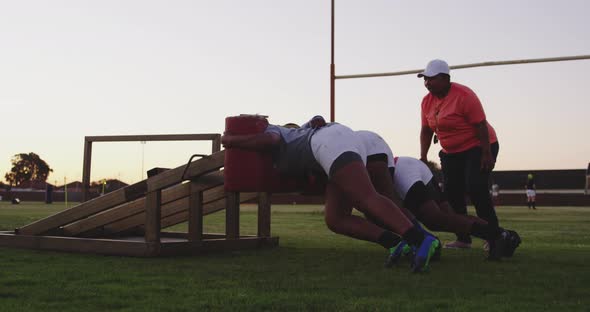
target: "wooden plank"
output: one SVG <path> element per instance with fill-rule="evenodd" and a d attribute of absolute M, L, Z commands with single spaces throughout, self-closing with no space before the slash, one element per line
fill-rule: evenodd
<path fill-rule="evenodd" d="M 166 171 L 171 169 L 168 168 L 156 167 L 147 171 L 147 177 L 149 178 Z"/>
<path fill-rule="evenodd" d="M 81 201 L 86 202 L 89 198 L 90 175 L 91 167 L 92 143 L 92 142 L 85 139 L 84 146 L 83 165 L 82 188 L 82 197 Z"/>
<path fill-rule="evenodd" d="M 188 220 L 188 212 L 185 210 L 181 210 L 162 219 L 162 228 L 170 227 L 171 226 L 185 222 Z M 204 215 L 206 215 L 220 211 L 226 209 L 226 202 L 225 197 L 221 199 L 213 202 L 208 203 L 204 205 Z M 257 193 L 240 193 L 240 202 L 245 202 L 253 199 L 257 197 Z"/>
<path fill-rule="evenodd" d="M 92 216 L 67 225 L 62 228 L 62 235 L 67 236 L 75 236 L 86 233 L 92 230 L 113 222 L 138 214 L 145 211 L 145 198 L 142 198 L 116 207 Z M 95 233 L 100 234 L 101 232 Z"/>
<path fill-rule="evenodd" d="M 203 228 L 203 193 L 198 187 L 194 187 L 193 185 L 194 181 L 190 183 L 192 190 L 189 198 L 188 237 L 189 241 L 198 241 L 202 240 Z"/>
<path fill-rule="evenodd" d="M 140 213 L 130 217 L 104 226 L 105 235 L 106 234 L 118 233 L 144 224 L 145 220 L 144 213 Z M 187 215 L 183 221 L 187 221 L 189 201 L 188 197 L 185 197 L 162 205 L 162 218 L 175 214 L 181 211 L 186 211 Z M 207 206 L 209 203 L 221 200 L 225 197 L 225 192 L 222 184 L 209 190 L 203 191 L 203 201 L 205 205 L 203 213 L 207 215 Z M 166 227 L 163 223 L 163 228 Z"/>
<path fill-rule="evenodd" d="M 263 238 L 248 236 L 233 240 L 227 240 L 224 238 L 219 238 L 205 239 L 200 242 L 182 242 L 174 241 L 161 243 L 160 250 L 156 253 L 150 251 L 146 242 L 141 239 L 137 240 L 133 238 L 113 239 L 95 239 L 48 236 L 40 236 L 18 235 L 6 233 L 0 233 L 0 247 L 18 248 L 96 254 L 139 257 L 193 255 L 206 252 L 251 249 L 260 248 L 272 248 L 278 246 L 278 237 Z"/>
<path fill-rule="evenodd" d="M 226 239 L 236 239 L 240 237 L 239 220 L 240 196 L 240 193 L 236 192 L 227 192 L 226 195 Z"/>
<path fill-rule="evenodd" d="M 132 229 L 138 226 L 144 225 L 145 219 L 145 213 L 139 213 L 128 218 L 114 222 L 104 226 L 103 230 L 105 235 L 110 235 Z M 219 186 L 203 192 L 203 199 L 204 203 L 203 212 L 204 215 L 223 209 L 223 204 L 220 209 L 215 210 L 218 204 L 210 205 L 213 203 L 222 202 L 224 201 L 225 193 L 222 186 Z M 169 226 L 164 221 L 168 216 L 176 214 L 182 211 L 186 212 L 186 213 L 182 222 L 188 221 L 188 214 L 189 198 L 185 197 L 162 206 L 162 228 Z"/>
<path fill-rule="evenodd" d="M 63 235 L 68 236 L 75 236 L 92 230 L 105 225 L 130 217 L 145 211 L 145 197 L 132 202 L 126 203 L 89 217 L 67 225 L 63 227 Z M 207 192 L 204 198 L 205 202 L 215 200 L 224 196 L 223 189 L 223 171 L 217 171 L 202 177 L 192 182 L 193 187 L 202 190 L 216 189 L 215 191 Z M 180 199 L 189 195 L 189 188 L 191 184 L 187 183 L 185 184 L 177 185 L 169 188 L 162 191 L 162 203 L 165 210 L 165 205 L 170 202 Z"/>
<path fill-rule="evenodd" d="M 208 134 L 176 134 L 154 135 L 124 135 L 102 136 L 87 136 L 85 137 L 87 141 L 96 142 L 112 142 L 135 141 L 181 141 L 196 140 L 194 141 L 203 140 L 215 140 L 221 135 L 216 133 L 212 133 Z"/>
<path fill-rule="evenodd" d="M 219 135 L 214 139 L 212 141 L 212 153 L 215 153 L 221 150 L 221 135 Z"/>
<path fill-rule="evenodd" d="M 147 243 L 153 243 L 160 244 L 161 218 L 161 190 L 155 190 L 157 191 L 149 192 L 146 196 L 145 228 L 145 239 Z"/>
<path fill-rule="evenodd" d="M 270 200 L 271 195 L 266 192 L 262 192 L 264 193 L 259 193 L 258 202 L 258 229 L 257 233 L 259 237 L 270 237 L 271 231 L 271 198 Z"/>
<path fill-rule="evenodd" d="M 92 239 L 49 236 L 37 236 L 6 234 L 0 234 L 0 247 L 6 247 L 58 251 L 97 254 L 125 256 L 131 256 L 144 257 L 149 256 L 146 242 L 140 241 L 131 241 L 103 239 Z"/>
<path fill-rule="evenodd" d="M 147 180 L 148 186 L 148 192 L 169 187 L 169 186 L 180 183 L 186 179 L 190 179 L 220 169 L 224 164 L 224 151 L 221 151 L 194 161 L 190 163 L 188 168 L 184 165 L 164 172 Z"/>
<path fill-rule="evenodd" d="M 175 211 L 169 210 L 170 213 L 162 219 L 162 227 L 165 228 L 188 221 L 189 217 L 189 212 L 185 209 L 175 210 Z M 216 201 L 208 203 L 203 205 L 203 215 L 210 214 L 225 209 L 225 197 Z"/>
<path fill-rule="evenodd" d="M 138 198 L 144 195 L 147 189 L 146 181 L 142 181 L 137 183 L 104 195 L 86 202 L 80 204 L 74 207 L 37 221 L 17 229 L 17 234 L 28 235 L 38 235 L 97 213 L 121 204 Z"/>
<path fill-rule="evenodd" d="M 141 213 L 122 220 L 103 226 L 103 235 L 111 235 L 123 232 L 127 233 L 141 226 L 142 228 L 145 224 L 145 212 Z M 178 213 L 182 211 L 186 212 L 185 222 L 188 217 L 188 212 L 187 208 L 189 204 L 189 199 L 190 198 L 186 197 L 162 206 L 162 220 L 163 220 L 169 216 Z M 162 221 L 161 223 L 162 230 L 166 226 Z M 144 230 L 140 231 L 144 233 Z"/>

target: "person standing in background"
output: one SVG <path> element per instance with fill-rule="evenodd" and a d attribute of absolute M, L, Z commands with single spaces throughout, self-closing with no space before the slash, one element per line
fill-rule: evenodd
<path fill-rule="evenodd" d="M 423 72 L 419 73 L 418 77 L 424 79 L 424 84 L 429 92 L 423 99 L 421 105 L 420 159 L 427 164 L 427 155 L 434 136 L 434 143 L 440 142 L 442 149 L 439 154 L 446 194 L 449 202 L 456 213 L 467 215 L 465 196 L 466 193 L 474 205 L 478 216 L 495 227 L 500 226 L 488 188 L 490 174 L 494 167 L 499 148 L 498 142 L 494 128 L 488 123 L 482 104 L 475 93 L 468 87 L 451 81 L 449 66 L 444 60 L 436 59 L 429 62 Z M 457 240 L 444 246 L 448 248 L 471 248 L 471 236 L 457 234 Z"/>
<path fill-rule="evenodd" d="M 585 194 L 587 195 L 590 193 L 588 193 L 590 185 L 590 163 L 588 163 L 588 165 L 586 173 L 586 181 Z"/>
<path fill-rule="evenodd" d="M 527 198 L 527 203 L 528 209 L 531 209 L 536 210 L 536 187 L 534 178 L 533 174 L 529 173 L 527 177 L 527 183 L 526 181 L 525 187 Z"/>
<path fill-rule="evenodd" d="M 497 206 L 499 205 L 499 190 L 500 192 L 499 185 L 496 183 L 494 181 L 491 187 L 492 199 L 494 205 Z"/>

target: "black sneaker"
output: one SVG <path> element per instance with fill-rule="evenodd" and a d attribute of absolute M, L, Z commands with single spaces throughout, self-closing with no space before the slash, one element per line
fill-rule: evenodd
<path fill-rule="evenodd" d="M 487 260 L 495 261 L 499 261 L 505 254 L 508 247 L 508 242 L 507 238 L 510 234 L 506 231 L 502 231 L 502 232 L 497 239 L 488 241 L 489 249 L 487 253 Z"/>
<path fill-rule="evenodd" d="M 506 238 L 507 242 L 507 245 L 503 255 L 505 257 L 512 257 L 515 251 L 518 247 L 522 241 L 520 237 L 516 231 L 509 230 L 505 231 L 508 233 Z"/>

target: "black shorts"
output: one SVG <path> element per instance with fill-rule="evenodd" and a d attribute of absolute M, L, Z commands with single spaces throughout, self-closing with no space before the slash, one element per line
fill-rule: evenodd
<path fill-rule="evenodd" d="M 443 201 L 442 193 L 435 179 L 433 177 L 425 186 L 422 181 L 418 181 L 412 185 L 408 191 L 404 200 L 404 207 L 415 213 L 420 206 L 425 202 L 429 200 L 432 200 L 438 203 Z"/>

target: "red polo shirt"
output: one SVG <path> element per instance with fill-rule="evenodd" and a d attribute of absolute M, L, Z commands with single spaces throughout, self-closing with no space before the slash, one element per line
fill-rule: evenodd
<path fill-rule="evenodd" d="M 445 153 L 458 153 L 480 145 L 480 142 L 477 136 L 475 125 L 486 119 L 485 113 L 480 101 L 474 92 L 466 86 L 453 82 L 448 93 L 444 98 L 440 99 L 429 93 L 423 99 L 421 106 L 421 121 L 423 126 L 428 125 L 436 134 Z M 490 143 L 497 142 L 496 132 L 488 121 L 488 130 Z"/>

